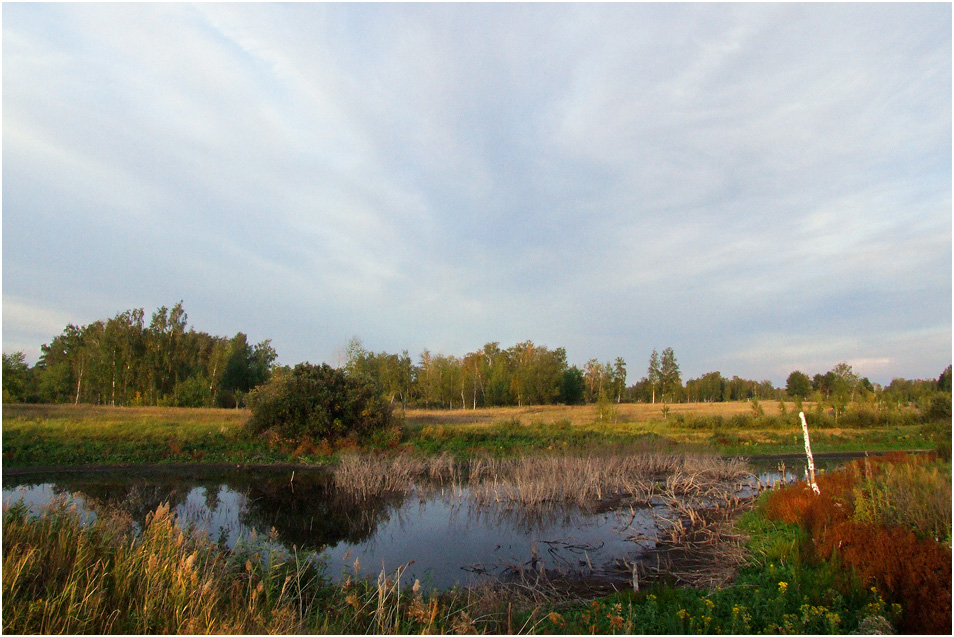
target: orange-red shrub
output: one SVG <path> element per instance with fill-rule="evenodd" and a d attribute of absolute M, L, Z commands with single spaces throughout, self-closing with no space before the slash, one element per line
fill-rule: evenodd
<path fill-rule="evenodd" d="M 951 634 L 951 550 L 934 540 L 917 538 L 912 531 L 900 527 L 889 528 L 850 521 L 844 521 L 829 528 L 817 542 L 816 551 L 819 558 L 828 559 L 837 553 L 844 565 L 851 567 L 866 585 L 875 585 L 889 602 L 902 604 L 902 628 L 909 633 Z"/>
<path fill-rule="evenodd" d="M 848 519 L 852 513 L 851 498 L 852 490 L 859 480 L 855 471 L 839 471 L 834 473 L 818 476 L 816 480 L 821 493 L 817 496 L 805 482 L 801 481 L 793 485 L 771 492 L 765 504 L 764 513 L 768 518 L 802 526 L 806 530 L 813 533 L 822 531 L 829 525 Z"/>
<path fill-rule="evenodd" d="M 816 496 L 804 481 L 772 492 L 764 504 L 763 513 L 767 518 L 800 525 L 810 536 L 809 551 L 823 560 L 837 555 L 845 566 L 852 569 L 866 585 L 874 585 L 890 602 L 902 604 L 902 629 L 912 633 L 950 634 L 952 613 L 951 598 L 951 549 L 933 539 L 919 539 L 910 529 L 861 523 L 852 519 L 855 489 L 864 480 L 882 474 L 889 465 L 900 463 L 924 464 L 931 459 L 897 452 L 880 457 L 856 460 L 838 471 L 817 477 L 817 481 L 821 494 Z"/>

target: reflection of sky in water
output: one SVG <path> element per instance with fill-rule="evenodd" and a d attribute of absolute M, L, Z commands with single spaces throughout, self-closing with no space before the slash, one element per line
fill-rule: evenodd
<path fill-rule="evenodd" d="M 156 497 L 165 498 L 163 488 L 178 494 L 176 512 L 181 524 L 189 525 L 230 549 L 241 545 L 265 547 L 269 529 L 276 524 L 279 543 L 283 532 L 310 535 L 314 545 L 330 544 L 320 553 L 331 577 L 353 575 L 355 559 L 360 560 L 361 574 L 374 577 L 384 569 L 390 572 L 413 561 L 401 579 L 410 584 L 415 578 L 438 587 L 470 583 L 477 572 L 505 576 L 521 569 L 532 570 L 533 544 L 536 542 L 537 566 L 571 575 L 611 569 L 617 560 L 632 561 L 654 546 L 658 531 L 657 518 L 667 518 L 670 512 L 657 502 L 652 508 L 623 506 L 615 511 L 593 514 L 561 506 L 535 515 L 518 506 L 477 506 L 465 487 L 416 491 L 401 500 L 379 502 L 367 507 L 332 504 L 326 486 L 309 491 L 307 484 L 298 484 L 295 501 L 278 481 L 288 477 L 258 477 L 258 487 L 270 480 L 276 496 L 267 509 L 249 501 L 249 477 L 244 483 L 224 478 L 197 480 L 179 476 L 176 481 L 152 484 L 140 477 L 119 478 L 107 483 L 64 478 L 54 483 L 8 486 L 13 479 L 4 479 L 3 506 L 22 500 L 35 512 L 65 489 L 75 490 L 73 497 L 82 515 L 92 515 L 83 494 L 84 484 L 90 493 L 107 493 L 118 502 L 133 503 L 145 484 L 159 493 Z M 776 466 L 756 469 L 766 485 L 779 479 Z M 316 519 L 339 532 L 330 539 L 318 537 Z M 791 462 L 786 472 L 797 477 L 802 469 Z"/>
<path fill-rule="evenodd" d="M 22 500 L 31 512 L 35 512 L 47 505 L 57 497 L 52 484 L 41 484 L 39 485 L 19 485 L 10 489 L 4 487 L 2 493 L 2 502 L 4 508 Z M 96 513 L 87 509 L 83 497 L 61 496 L 68 508 L 74 506 L 83 524 L 96 520 Z"/>
<path fill-rule="evenodd" d="M 636 553 L 641 548 L 629 538 L 632 534 L 654 537 L 657 530 L 648 509 L 625 510 L 600 514 L 589 514 L 565 509 L 540 517 L 529 516 L 517 508 L 509 511 L 496 507 L 480 507 L 473 504 L 465 493 L 464 499 L 433 497 L 423 501 L 414 494 L 382 524 L 368 541 L 357 544 L 342 542 L 324 552 L 331 573 L 352 573 L 355 559 L 360 559 L 362 573 L 379 573 L 383 568 L 389 572 L 412 561 L 406 572 L 408 582 L 416 578 L 440 587 L 469 583 L 475 571 L 498 575 L 510 569 L 532 569 L 533 543 L 537 543 L 538 563 L 548 570 L 578 572 L 590 564 L 597 570 L 611 567 L 613 562 Z"/>
<path fill-rule="evenodd" d="M 205 532 L 211 540 L 223 543 L 231 549 L 246 528 L 239 521 L 239 513 L 244 510 L 245 496 L 222 485 L 217 486 L 202 486 L 194 488 L 188 493 L 185 503 L 178 506 L 176 510 L 180 523 L 191 524 L 195 529 Z"/>

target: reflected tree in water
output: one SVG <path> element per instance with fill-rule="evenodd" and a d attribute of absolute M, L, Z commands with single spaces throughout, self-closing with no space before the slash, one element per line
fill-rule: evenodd
<path fill-rule="evenodd" d="M 341 542 L 358 543 L 371 537 L 379 524 L 389 519 L 393 505 L 399 504 L 405 496 L 395 494 L 359 500 L 347 492 L 335 487 L 329 476 L 321 475 L 298 476 L 292 481 L 260 481 L 248 486 L 246 509 L 242 514 L 242 523 L 266 535 L 274 528 L 282 542 L 288 546 L 316 550 L 326 546 L 334 546 Z"/>

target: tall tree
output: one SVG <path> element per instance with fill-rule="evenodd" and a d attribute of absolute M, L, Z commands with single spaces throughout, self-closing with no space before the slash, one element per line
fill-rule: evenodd
<path fill-rule="evenodd" d="M 662 375 L 661 366 L 658 351 L 654 348 L 652 352 L 647 373 L 647 377 L 652 389 L 652 403 L 655 404 L 656 386 L 661 381 Z"/>
<path fill-rule="evenodd" d="M 573 405 L 584 403 L 586 387 L 583 372 L 575 364 L 564 371 L 560 401 L 567 405 Z"/>
<path fill-rule="evenodd" d="M 682 387 L 679 367 L 672 348 L 668 346 L 662 353 L 660 364 L 660 385 L 661 383 L 664 398 L 668 392 L 672 400 L 675 399 L 676 391 Z"/>
<path fill-rule="evenodd" d="M 938 389 L 943 392 L 952 393 L 952 367 L 950 364 L 938 378 Z"/>
<path fill-rule="evenodd" d="M 613 370 L 613 376 L 614 392 L 616 395 L 616 402 L 620 403 L 622 399 L 622 395 L 626 385 L 626 363 L 622 357 L 617 357 L 615 360 Z"/>
<path fill-rule="evenodd" d="M 790 397 L 804 399 L 808 398 L 812 390 L 812 386 L 811 379 L 803 372 L 795 370 L 788 376 L 786 384 L 786 391 Z"/>
<path fill-rule="evenodd" d="M 2 354 L 2 403 L 9 403 L 26 402 L 31 394 L 31 371 L 22 351 L 17 351 L 9 355 L 5 353 Z"/>

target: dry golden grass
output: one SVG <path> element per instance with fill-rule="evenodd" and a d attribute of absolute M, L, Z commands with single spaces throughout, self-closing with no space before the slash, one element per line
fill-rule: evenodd
<path fill-rule="evenodd" d="M 170 407 L 140 407 L 58 404 L 3 404 L 2 409 L 3 419 L 36 420 L 62 420 L 77 423 L 86 423 L 93 422 L 102 424 L 125 423 L 136 421 L 172 422 L 193 424 L 242 425 L 251 413 L 244 409 L 225 409 Z"/>
<path fill-rule="evenodd" d="M 547 405 L 523 407 L 493 407 L 472 409 L 435 410 L 407 409 L 406 420 L 409 425 L 488 425 L 502 421 L 516 419 L 525 424 L 551 424 L 567 421 L 573 425 L 589 425 L 600 420 L 597 404 L 575 406 L 557 405 Z M 662 422 L 666 420 L 664 408 L 668 408 L 670 416 L 676 415 L 713 416 L 731 417 L 738 414 L 751 415 L 753 408 L 751 402 L 737 402 L 719 403 L 686 403 L 666 404 L 623 403 L 612 405 L 618 414 L 614 420 L 618 423 L 643 423 Z M 777 415 L 780 411 L 778 401 L 764 401 L 759 404 L 766 415 Z M 785 403 L 786 410 L 791 413 L 795 408 L 795 403 Z M 805 403 L 803 409 L 810 409 L 813 405 Z"/>

